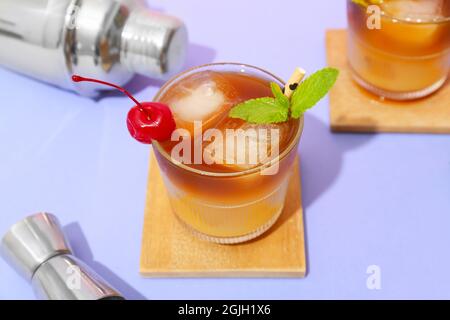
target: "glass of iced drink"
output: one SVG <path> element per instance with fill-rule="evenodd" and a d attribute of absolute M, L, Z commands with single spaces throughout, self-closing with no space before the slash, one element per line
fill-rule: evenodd
<path fill-rule="evenodd" d="M 450 0 L 410 0 L 356 1 L 348 0 L 347 5 L 349 28 L 348 59 L 356 81 L 364 88 L 380 96 L 396 100 L 407 100 L 420 98 L 428 95 L 439 89 L 445 82 L 448 76 L 450 64 Z"/>
<path fill-rule="evenodd" d="M 288 184 L 293 168 L 297 148 L 303 127 L 303 117 L 297 120 L 293 119 L 283 123 L 258 125 L 229 117 L 230 109 L 241 102 L 256 98 L 272 96 L 270 82 L 274 82 L 283 87 L 282 80 L 259 68 L 242 64 L 222 63 L 202 66 L 191 69 L 171 79 L 157 94 L 154 101 L 164 103 L 171 107 L 177 126 L 176 134 L 171 136 L 180 138 L 162 142 L 153 142 L 154 152 L 157 159 L 174 213 L 185 226 L 203 239 L 219 243 L 230 244 L 247 241 L 260 235 L 269 229 L 276 221 L 283 210 Z M 210 148 L 214 140 L 216 149 Z M 218 152 L 217 145 L 224 152 Z"/>

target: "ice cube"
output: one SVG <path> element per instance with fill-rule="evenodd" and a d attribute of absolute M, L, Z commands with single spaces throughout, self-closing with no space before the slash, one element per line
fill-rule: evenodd
<path fill-rule="evenodd" d="M 392 0 L 382 2 L 382 9 L 388 16 L 394 18 L 394 21 L 388 20 L 382 22 L 381 31 L 383 35 L 388 42 L 410 55 L 419 54 L 428 54 L 430 49 L 441 42 L 446 31 L 442 24 L 436 23 L 418 23 L 421 22 L 428 22 L 442 19 L 445 12 L 449 13 L 449 5 L 450 1 L 446 0 L 447 4 L 442 0 Z M 417 23 L 408 23 L 410 22 L 419 22 Z"/>
<path fill-rule="evenodd" d="M 174 101 L 170 104 L 170 108 L 177 117 L 185 121 L 192 122 L 206 119 L 213 114 L 219 112 L 226 100 L 225 96 L 217 87 L 214 81 L 210 80 L 201 84 L 198 87 L 191 89 L 187 95 L 179 99 Z"/>
<path fill-rule="evenodd" d="M 169 91 L 163 98 L 162 101 L 168 104 L 172 111 L 178 128 L 184 128 L 190 131 L 192 135 L 194 121 L 202 121 L 204 131 L 209 127 L 213 126 L 226 117 L 230 108 L 235 104 L 236 92 L 234 88 L 226 79 L 226 78 L 215 72 L 210 71 L 206 71 L 189 76 L 181 80 L 173 87 Z"/>
<path fill-rule="evenodd" d="M 208 164 L 218 164 L 239 171 L 249 169 L 265 163 L 278 156 L 284 146 L 290 137 L 289 133 L 291 128 L 289 123 L 260 125 L 247 123 L 243 121 L 234 119 L 229 119 L 225 123 L 213 136 L 208 136 L 208 130 L 203 138 L 207 138 L 213 142 L 206 141 L 204 145 L 204 161 Z"/>
<path fill-rule="evenodd" d="M 422 21 L 427 21 L 439 19 L 444 17 L 445 11 L 445 0 L 394 0 L 390 1 L 384 1 L 381 5 L 382 9 L 389 15 L 401 20 Z"/>

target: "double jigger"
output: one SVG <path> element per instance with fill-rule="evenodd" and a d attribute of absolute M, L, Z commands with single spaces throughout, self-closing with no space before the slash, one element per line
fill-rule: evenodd
<path fill-rule="evenodd" d="M 72 254 L 72 250 L 55 215 L 45 213 L 38 213 L 22 220 L 11 227 L 1 241 L 0 252 L 8 263 L 31 283 L 37 297 L 41 299 L 60 300 L 124 300 L 123 296 L 83 262 Z"/>

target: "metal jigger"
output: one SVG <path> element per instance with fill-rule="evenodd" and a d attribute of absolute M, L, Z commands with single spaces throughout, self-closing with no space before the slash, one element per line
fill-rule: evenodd
<path fill-rule="evenodd" d="M 10 265 L 31 282 L 36 295 L 41 299 L 60 300 L 78 300 L 125 299 L 87 265 L 72 255 L 71 248 L 63 233 L 57 218 L 53 214 L 39 213 L 24 219 L 12 226 L 3 238 L 0 245 L 0 253 Z"/>

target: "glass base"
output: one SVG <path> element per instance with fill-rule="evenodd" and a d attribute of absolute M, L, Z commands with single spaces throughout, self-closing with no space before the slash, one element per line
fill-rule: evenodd
<path fill-rule="evenodd" d="M 443 86 L 447 79 L 447 75 L 432 85 L 424 89 L 416 91 L 406 92 L 398 92 L 388 91 L 377 87 L 367 82 L 360 77 L 356 72 L 352 71 L 353 79 L 362 87 L 370 92 L 383 98 L 391 99 L 392 100 L 405 101 L 419 99 L 427 96 L 435 92 Z"/>
<path fill-rule="evenodd" d="M 175 214 L 175 215 L 180 222 L 185 227 L 192 233 L 197 237 L 202 240 L 216 243 L 229 245 L 241 243 L 249 241 L 258 237 L 270 229 L 275 223 L 281 215 L 283 210 L 283 206 L 279 212 L 272 217 L 269 221 L 257 229 L 253 232 L 242 236 L 234 237 L 216 237 L 209 235 L 205 234 L 194 229 L 183 221 Z"/>

